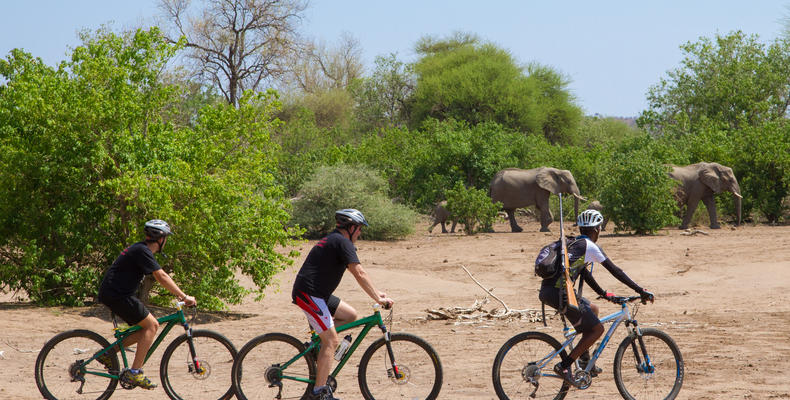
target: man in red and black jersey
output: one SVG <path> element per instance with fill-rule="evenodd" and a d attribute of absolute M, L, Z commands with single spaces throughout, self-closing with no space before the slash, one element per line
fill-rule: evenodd
<path fill-rule="evenodd" d="M 654 298 L 653 294 L 645 290 L 628 277 L 626 273 L 612 262 L 596 243 L 599 236 L 603 216 L 596 210 L 588 209 L 581 213 L 577 218 L 580 234 L 568 247 L 569 267 L 569 276 L 574 283 L 579 276 L 599 295 L 608 299 L 614 295 L 602 289 L 593 277 L 591 271 L 588 267 L 595 263 L 599 263 L 621 282 L 638 293 L 643 300 L 652 302 Z M 542 302 L 564 313 L 576 331 L 582 333 L 582 338 L 570 354 L 554 367 L 555 372 L 564 378 L 568 383 L 575 385 L 572 364 L 579 357 L 581 366 L 584 369 L 590 358 L 589 349 L 604 332 L 604 327 L 598 318 L 599 308 L 585 298 L 579 298 L 579 309 L 564 308 L 565 296 L 565 274 L 560 274 L 557 278 L 545 279 L 542 283 L 539 297 Z M 590 372 L 594 376 L 601 372 L 600 368 L 594 366 Z"/>
<path fill-rule="evenodd" d="M 335 329 L 335 320 L 340 325 L 355 321 L 357 317 L 356 309 L 332 294 L 342 279 L 344 272 L 348 269 L 361 287 L 372 299 L 386 308 L 392 307 L 393 301 L 384 293 L 377 290 L 361 265 L 354 245 L 361 232 L 363 226 L 369 225 L 360 211 L 353 209 L 343 209 L 336 212 L 336 229 L 325 237 L 318 241 L 308 254 L 295 280 L 292 292 L 292 301 L 301 308 L 307 317 L 310 325 L 321 338 L 321 345 L 317 361 L 316 386 L 313 391 L 313 399 L 328 400 L 339 400 L 334 397 L 330 388 L 326 384 L 332 360 L 332 353 L 339 343 L 338 335 Z"/>

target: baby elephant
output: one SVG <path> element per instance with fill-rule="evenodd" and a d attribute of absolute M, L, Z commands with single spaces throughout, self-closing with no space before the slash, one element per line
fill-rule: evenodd
<path fill-rule="evenodd" d="M 587 209 L 591 209 L 596 210 L 602 213 L 603 215 L 603 207 L 599 201 L 595 200 L 588 205 Z M 604 215 L 604 220 L 601 226 L 601 231 L 605 230 L 607 224 L 609 219 L 608 217 Z"/>
<path fill-rule="evenodd" d="M 432 213 L 433 220 L 432 224 L 427 231 L 432 232 L 433 228 L 438 224 L 441 224 L 442 229 L 442 233 L 448 233 L 446 229 L 445 224 L 449 218 L 452 222 L 451 232 L 454 234 L 457 222 L 451 217 L 449 212 L 446 207 L 447 203 L 446 201 L 443 201 L 437 204 Z"/>

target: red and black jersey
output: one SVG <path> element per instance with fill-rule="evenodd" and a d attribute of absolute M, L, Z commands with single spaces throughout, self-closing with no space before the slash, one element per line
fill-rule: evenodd
<path fill-rule="evenodd" d="M 351 240 L 342 235 L 337 229 L 318 241 L 308 254 L 295 280 L 292 293 L 292 297 L 301 292 L 327 300 L 340 283 L 343 275 L 348 265 L 354 263 L 359 263 L 356 249 Z"/>

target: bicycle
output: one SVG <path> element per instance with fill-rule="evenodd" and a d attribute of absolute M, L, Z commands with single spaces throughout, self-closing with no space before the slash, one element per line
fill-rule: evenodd
<path fill-rule="evenodd" d="M 38 389 L 45 398 L 51 400 L 76 399 L 107 399 L 114 393 L 120 376 L 130 365 L 127 355 L 128 349 L 121 345 L 123 339 L 140 330 L 140 326 L 118 327 L 113 315 L 115 341 L 111 344 L 102 336 L 92 331 L 80 329 L 67 331 L 57 334 L 45 344 L 37 358 L 35 366 L 35 378 Z M 174 313 L 157 319 L 164 327 L 151 346 L 146 356 L 147 361 L 173 327 L 180 323 L 186 331 L 170 343 L 163 354 L 160 365 L 160 377 L 162 386 L 169 397 L 175 400 L 205 398 L 230 399 L 233 395 L 230 376 L 230 368 L 237 352 L 232 342 L 220 334 L 209 330 L 193 330 L 189 325 L 182 309 L 184 302 L 178 302 Z M 109 354 L 109 365 L 102 364 L 97 358 Z M 120 381 L 123 389 L 133 389 L 127 383 Z M 117 356 L 120 352 L 123 363 L 121 370 Z M 195 322 L 196 310 L 190 322 Z M 110 351 L 117 346 L 119 351 Z"/>
<path fill-rule="evenodd" d="M 441 388 L 442 378 L 442 367 L 437 353 L 427 342 L 417 336 L 405 333 L 390 333 L 376 304 L 372 315 L 338 327 L 336 332 L 341 333 L 357 327 L 363 328 L 329 376 L 328 383 L 334 391 L 337 387 L 336 377 L 370 330 L 378 326 L 384 335 L 372 343 L 361 357 L 358 372 L 358 380 L 362 395 L 366 399 L 406 398 L 411 399 L 436 399 Z M 269 333 L 253 338 L 240 350 L 232 369 L 233 387 L 239 400 L 266 399 L 308 398 L 315 384 L 316 362 L 320 344 L 320 337 L 312 330 L 310 342 L 304 343 L 292 336 L 282 333 Z M 392 310 L 386 320 L 391 322 Z M 374 366 L 370 361 L 382 363 Z"/>
<path fill-rule="evenodd" d="M 680 391 L 684 376 L 684 363 L 678 346 L 668 334 L 653 328 L 640 328 L 635 318 L 637 307 L 632 315 L 627 303 L 639 300 L 640 296 L 615 297 L 610 300 L 621 306 L 621 310 L 601 319 L 601 323 L 612 323 L 584 369 L 579 368 L 579 360 L 575 361 L 575 386 L 582 390 L 589 388 L 592 382 L 592 368 L 620 324 L 624 321 L 629 334 L 620 344 L 615 354 L 613 369 L 615 383 L 619 392 L 624 399 L 640 399 L 645 398 L 674 399 Z M 492 377 L 495 390 L 500 400 L 523 398 L 552 397 L 556 400 L 564 399 L 571 386 L 552 370 L 554 363 L 559 362 L 558 356 L 563 356 L 571 351 L 578 332 L 566 326 L 563 331 L 565 340 L 562 344 L 550 335 L 540 332 L 523 332 L 509 339 L 500 349 L 495 358 L 492 370 Z"/>

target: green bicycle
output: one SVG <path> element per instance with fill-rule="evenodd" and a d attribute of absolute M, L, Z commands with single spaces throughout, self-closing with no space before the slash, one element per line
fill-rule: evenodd
<path fill-rule="evenodd" d="M 55 336 L 46 343 L 38 355 L 35 366 L 35 378 L 38 389 L 45 398 L 51 400 L 78 399 L 107 399 L 112 395 L 118 383 L 120 374 L 130 366 L 126 355 L 129 350 L 120 345 L 123 339 L 141 329 L 138 325 L 120 329 L 116 326 L 114 333 L 116 340 L 111 344 L 102 336 L 92 331 L 79 329 L 63 332 Z M 178 302 L 174 313 L 157 319 L 164 327 L 151 346 L 146 356 L 147 361 L 176 323 L 184 326 L 185 334 L 178 336 L 166 349 L 160 362 L 160 379 L 166 394 L 173 400 L 194 399 L 230 399 L 233 395 L 230 372 L 237 351 L 231 341 L 220 334 L 209 330 L 191 330 L 182 310 L 183 302 Z M 103 364 L 96 359 L 105 354 L 109 354 L 109 365 Z M 118 353 L 123 361 L 123 370 L 119 366 Z M 121 382 L 122 388 L 131 389 L 125 383 Z M 119 351 L 110 351 L 117 346 Z"/>
<path fill-rule="evenodd" d="M 362 395 L 366 399 L 436 399 L 441 388 L 442 378 L 442 367 L 437 353 L 427 342 L 416 336 L 405 333 L 390 333 L 376 304 L 371 316 L 337 327 L 339 333 L 358 327 L 363 328 L 329 376 L 329 384 L 333 390 L 337 388 L 336 377 L 370 330 L 374 327 L 379 327 L 384 335 L 372 343 L 361 357 L 358 372 L 358 380 Z M 239 400 L 258 399 L 288 399 L 307 398 L 315 385 L 316 361 L 320 343 L 320 337 L 312 331 L 310 342 L 304 343 L 289 335 L 281 333 L 268 333 L 252 339 L 239 352 L 232 369 L 233 387 Z M 391 321 L 392 314 L 391 310 L 387 320 Z"/>

